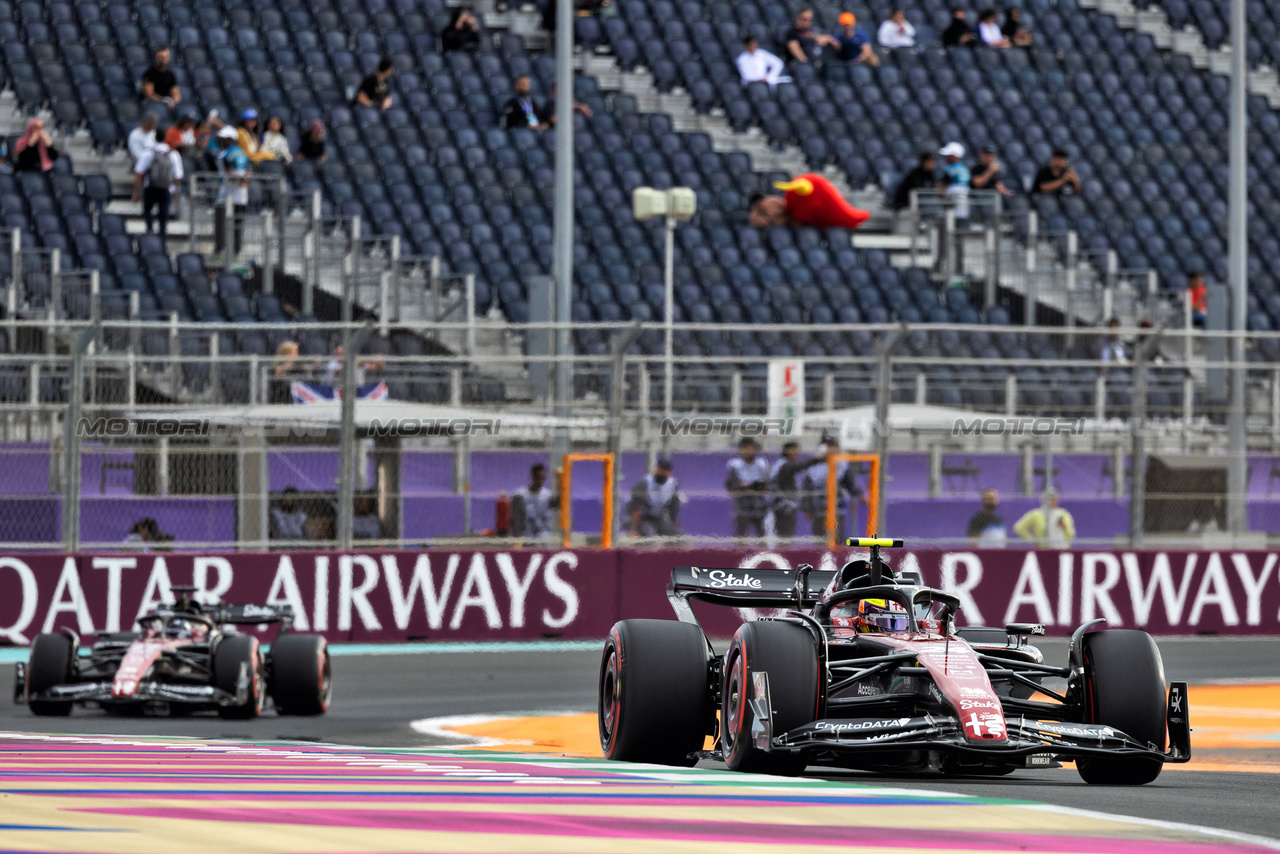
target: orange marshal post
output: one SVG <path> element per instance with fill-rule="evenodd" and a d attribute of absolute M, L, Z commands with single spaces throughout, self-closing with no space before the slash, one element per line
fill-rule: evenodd
<path fill-rule="evenodd" d="M 569 548 L 571 544 L 571 497 L 572 467 L 575 462 L 602 462 L 604 467 L 604 489 L 601 540 L 601 548 L 610 548 L 612 544 L 614 521 L 615 463 L 613 454 L 568 454 L 564 456 L 560 478 L 560 521 L 563 534 L 563 548 Z"/>
<path fill-rule="evenodd" d="M 833 550 L 837 547 L 836 534 L 837 506 L 837 462 L 859 463 L 866 462 L 870 464 L 868 488 L 868 517 L 866 531 L 866 536 L 875 537 L 878 523 L 879 495 L 879 477 L 880 457 L 875 454 L 834 454 L 827 457 L 828 470 L 826 488 L 827 497 L 826 512 L 826 527 L 828 535 L 828 548 Z"/>

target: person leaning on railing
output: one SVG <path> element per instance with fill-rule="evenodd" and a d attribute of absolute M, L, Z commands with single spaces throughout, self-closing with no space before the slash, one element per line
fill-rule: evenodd
<path fill-rule="evenodd" d="M 269 396 L 269 403 L 276 404 L 287 404 L 292 402 L 291 386 L 293 381 L 300 378 L 301 374 L 298 362 L 299 346 L 296 342 L 288 340 L 281 343 L 277 349 L 270 385 Z"/>

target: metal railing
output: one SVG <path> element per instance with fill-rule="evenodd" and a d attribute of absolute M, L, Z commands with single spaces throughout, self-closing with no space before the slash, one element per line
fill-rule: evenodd
<path fill-rule="evenodd" d="M 1176 355 L 1187 337 L 1202 345 L 1231 336 L 1172 330 L 1121 329 L 1128 359 L 1104 362 L 1090 354 L 1110 330 L 1076 330 L 1076 351 L 1068 351 L 1064 329 L 964 326 L 824 326 L 678 325 L 672 409 L 665 410 L 660 325 L 574 324 L 570 330 L 580 343 L 636 333 L 636 344 L 616 357 L 572 355 L 574 450 L 591 453 L 622 447 L 655 455 L 682 450 L 720 451 L 773 416 L 767 357 L 741 357 L 717 345 L 750 340 L 777 352 L 815 341 L 829 349 L 826 356 L 784 357 L 805 392 L 804 421 L 796 436 L 810 446 L 824 430 L 838 434 L 848 450 L 876 450 L 892 477 L 894 456 L 923 453 L 933 466 L 949 455 L 1003 455 L 1033 471 L 1043 458 L 1146 459 L 1159 455 L 1223 460 L 1228 449 L 1224 372 L 1240 366 L 1247 371 L 1247 453 L 1263 460 L 1280 454 L 1280 333 L 1247 334 L 1250 361 L 1243 365 L 1136 353 L 1145 336 L 1158 335 Z M 289 363 L 241 350 L 243 336 L 319 338 L 328 345 L 376 326 L 329 324 L 182 324 L 157 321 L 49 322 L 8 318 L 3 325 L 12 340 L 41 345 L 6 357 L 0 372 L 0 455 L 36 452 L 51 463 L 47 478 L 27 478 L 25 499 L 10 509 L 43 515 L 48 500 L 68 502 L 112 494 L 127 507 L 155 507 L 156 496 L 178 495 L 221 533 L 211 540 L 194 527 L 179 534 L 188 546 L 262 546 L 262 531 L 236 528 L 229 502 L 266 489 L 245 464 L 245 454 L 283 455 L 285 447 L 311 447 L 355 471 L 342 503 L 364 488 L 379 489 L 380 506 L 415 507 L 418 500 L 372 471 L 390 470 L 388 440 L 403 453 L 441 453 L 455 472 L 456 494 L 471 502 L 467 478 L 458 473 L 474 450 L 547 450 L 558 427 L 550 402 L 522 395 L 520 382 L 494 380 L 500 374 L 517 378 L 533 364 L 560 361 L 556 356 L 486 354 L 482 360 L 423 348 L 421 354 L 401 355 L 410 340 L 467 333 L 467 324 L 392 323 L 340 366 L 339 375 L 369 362 L 363 380 L 385 382 L 391 402 L 344 411 L 292 404 L 292 382 L 332 387 L 331 353 L 314 352 Z M 382 439 L 370 434 L 370 411 L 395 421 Z M 67 465 L 84 473 L 78 499 L 60 473 Z M 465 426 L 463 433 L 421 431 L 434 418 Z M 467 536 L 471 521 L 444 526 L 430 537 Z M 422 526 L 396 529 L 396 543 L 421 542 Z M 349 435 L 367 437 L 338 447 L 335 436 L 344 423 Z M 68 426 L 83 432 L 84 451 L 67 440 Z M 133 482 L 112 465 L 133 459 Z M 941 469 L 924 498 L 938 498 Z M 770 454 L 784 437 L 764 434 Z M 55 544 L 32 534 L 22 545 Z M 502 430 L 473 431 L 485 419 Z M 1120 490 L 1113 464 L 1109 491 Z M 143 342 L 113 349 L 107 341 Z M 1018 490 L 1034 493 L 1024 476 Z M 972 355 L 955 354 L 960 341 Z M 397 433 L 406 422 L 418 432 Z"/>

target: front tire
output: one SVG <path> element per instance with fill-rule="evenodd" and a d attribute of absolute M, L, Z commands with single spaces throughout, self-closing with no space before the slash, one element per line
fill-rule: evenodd
<path fill-rule="evenodd" d="M 721 720 L 723 756 L 729 768 L 736 771 L 792 776 L 799 775 L 807 765 L 806 757 L 801 754 L 772 754 L 757 748 L 752 741 L 751 731 L 755 716 L 749 701 L 754 699 L 754 674 L 767 673 L 772 720 L 771 733 L 777 736 L 816 719 L 821 698 L 819 661 L 811 634 L 801 626 L 781 621 L 761 621 L 742 624 L 734 638 L 724 673 Z"/>
<path fill-rule="evenodd" d="M 271 648 L 271 676 L 269 690 L 277 712 L 281 715 L 313 716 L 327 713 L 331 697 L 331 667 L 326 640 L 322 636 L 285 634 L 276 639 Z"/>
<path fill-rule="evenodd" d="M 690 624 L 664 620 L 626 620 L 616 623 L 604 645 L 598 693 L 598 722 L 602 751 L 608 759 L 690 767 L 697 761 L 689 756 L 702 748 L 706 736 L 714 731 L 714 706 L 710 696 L 707 643 L 700 628 Z"/>
<path fill-rule="evenodd" d="M 1105 630 L 1084 635 L 1085 721 L 1118 729 L 1141 743 L 1154 745 L 1162 753 L 1166 748 L 1166 686 L 1160 651 L 1149 634 L 1135 630 Z M 1162 771 L 1163 762 L 1143 757 L 1092 757 L 1076 761 L 1077 771 L 1086 782 L 1092 784 L 1141 785 L 1154 781 Z"/>
<path fill-rule="evenodd" d="M 62 634 L 40 634 L 33 640 L 27 671 L 27 686 L 28 696 L 44 692 L 55 686 L 70 683 L 74 678 L 75 645 L 71 638 Z M 70 701 L 46 701 L 29 701 L 31 712 L 38 716 L 70 716 L 74 704 Z"/>
<path fill-rule="evenodd" d="M 235 634 L 223 637 L 214 651 L 214 683 L 216 687 L 232 695 L 237 694 L 242 664 L 247 665 L 249 675 L 248 698 L 244 704 L 239 706 L 223 706 L 218 709 L 219 716 L 226 719 L 250 719 L 258 717 L 263 709 L 266 697 L 263 658 L 258 640 L 251 635 Z"/>

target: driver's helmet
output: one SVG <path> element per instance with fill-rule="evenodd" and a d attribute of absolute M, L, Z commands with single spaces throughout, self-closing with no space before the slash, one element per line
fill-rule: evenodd
<path fill-rule="evenodd" d="M 883 599 L 863 599 L 838 604 L 830 612 L 832 624 L 840 628 L 853 629 L 860 633 L 879 633 L 908 631 L 909 621 L 906 610 L 896 602 Z"/>
<path fill-rule="evenodd" d="M 852 616 L 851 623 L 858 632 L 865 633 L 900 632 L 906 631 L 909 626 L 908 612 L 896 602 L 883 599 L 864 599 L 859 602 L 857 613 Z"/>
<path fill-rule="evenodd" d="M 193 620 L 187 620 L 179 618 L 175 618 L 168 620 L 167 633 L 170 637 L 178 639 L 204 640 L 207 636 L 208 628 L 203 623 Z"/>

